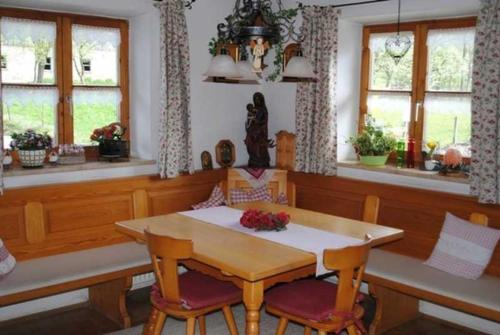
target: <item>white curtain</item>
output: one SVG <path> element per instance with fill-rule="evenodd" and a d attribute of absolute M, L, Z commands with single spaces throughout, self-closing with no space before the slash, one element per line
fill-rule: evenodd
<path fill-rule="evenodd" d="M 56 39 L 56 23 L 53 22 L 13 18 L 7 17 L 2 17 L 0 21 L 0 26 L 3 45 L 24 45 L 44 41 L 53 43 Z"/>
<path fill-rule="evenodd" d="M 157 5 L 160 12 L 160 38 L 161 82 L 159 152 L 158 165 L 161 178 L 172 178 L 177 176 L 181 173 L 194 173 L 191 132 L 190 87 L 190 71 L 189 40 L 183 0 L 165 0 Z"/>
<path fill-rule="evenodd" d="M 317 82 L 307 83 L 301 83 L 297 84 L 296 107 L 296 131 L 297 135 L 296 150 L 296 167 L 297 171 L 327 175 L 336 175 L 337 137 L 337 116 L 335 102 L 335 96 L 337 57 L 338 20 L 339 10 L 330 6 L 326 7 L 311 6 L 304 10 L 303 28 L 305 39 L 303 44 L 304 54 L 311 62 L 317 77 Z"/>
<path fill-rule="evenodd" d="M 116 28 L 102 27 L 79 25 L 72 25 L 72 38 L 75 45 L 79 45 L 87 43 L 93 45 L 94 49 L 101 50 L 113 50 L 118 48 L 121 42 L 121 38 L 120 29 Z"/>
<path fill-rule="evenodd" d="M 57 106 L 59 98 L 59 93 L 57 87 L 32 87 L 30 88 L 13 86 L 3 87 L 3 104 L 8 107 L 17 104 L 24 106 L 32 104 L 47 105 L 53 108 Z"/>
<path fill-rule="evenodd" d="M 103 104 L 112 104 L 118 106 L 122 102 L 122 97 L 120 88 L 108 88 L 104 87 L 100 88 L 94 88 L 78 87 L 73 90 L 73 104 L 77 105 L 82 104 L 96 105 Z"/>
<path fill-rule="evenodd" d="M 480 203 L 500 204 L 500 0 L 482 0 L 478 17 L 475 43 L 473 73 L 472 102 L 472 130 L 471 153 L 471 170 L 470 185 L 472 195 L 477 196 Z"/>

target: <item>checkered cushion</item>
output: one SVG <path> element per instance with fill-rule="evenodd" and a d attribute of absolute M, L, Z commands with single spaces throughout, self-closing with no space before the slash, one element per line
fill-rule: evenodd
<path fill-rule="evenodd" d="M 14 268 L 16 264 L 16 259 L 12 256 L 3 243 L 3 242 L 0 238 L 0 280 L 11 272 Z"/>
<path fill-rule="evenodd" d="M 238 188 L 230 190 L 230 195 L 231 203 L 234 204 L 246 202 L 263 201 L 272 202 L 272 198 L 267 188 L 264 184 L 264 186 L 257 188 L 247 192 L 247 191 Z"/>
<path fill-rule="evenodd" d="M 287 196 L 285 193 L 280 193 L 277 199 L 276 198 L 276 203 L 280 205 L 285 205 L 287 206 L 289 204 Z"/>
<path fill-rule="evenodd" d="M 494 250 L 500 237 L 500 230 L 495 229 L 475 224 L 457 217 L 447 212 L 443 227 L 441 231 L 439 239 L 430 258 L 424 264 L 455 275 L 469 279 L 477 279 L 482 275 L 492 256 Z"/>
<path fill-rule="evenodd" d="M 217 185 L 216 185 L 213 190 L 208 200 L 194 205 L 191 207 L 196 210 L 197 209 L 208 208 L 226 205 L 226 200 L 223 193 L 222 189 Z"/>

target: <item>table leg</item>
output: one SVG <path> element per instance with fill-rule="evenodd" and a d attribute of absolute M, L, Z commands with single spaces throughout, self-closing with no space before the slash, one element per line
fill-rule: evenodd
<path fill-rule="evenodd" d="M 243 301 L 245 305 L 246 309 L 246 335 L 259 335 L 260 325 L 260 309 L 263 302 L 264 287 L 262 281 L 254 282 L 250 282 L 244 281 L 243 290 Z"/>

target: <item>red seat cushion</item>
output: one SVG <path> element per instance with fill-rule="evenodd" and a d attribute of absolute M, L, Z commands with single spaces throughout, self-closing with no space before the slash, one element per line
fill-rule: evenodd
<path fill-rule="evenodd" d="M 240 289 L 230 282 L 221 281 L 209 276 L 196 271 L 189 271 L 179 276 L 179 286 L 182 304 L 185 308 L 190 310 L 195 309 L 199 309 L 219 304 L 232 301 L 236 299 L 241 299 L 242 293 Z M 165 306 L 168 302 L 162 298 L 159 288 L 155 283 L 152 290 L 151 296 L 154 302 L 160 306 Z"/>
<path fill-rule="evenodd" d="M 313 279 L 311 280 L 303 280 L 290 283 L 270 290 L 265 296 L 265 301 L 268 306 L 278 309 L 290 314 L 306 319 L 320 322 L 330 319 L 335 312 L 334 308 L 337 291 L 337 285 L 326 281 Z M 362 300 L 363 296 L 361 293 L 358 297 L 358 302 Z"/>

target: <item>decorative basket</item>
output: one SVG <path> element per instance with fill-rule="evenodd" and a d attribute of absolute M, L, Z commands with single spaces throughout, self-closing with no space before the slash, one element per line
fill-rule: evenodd
<path fill-rule="evenodd" d="M 44 149 L 40 149 L 36 150 L 18 150 L 18 153 L 21 164 L 24 168 L 36 168 L 43 167 L 46 156 L 46 150 Z"/>

